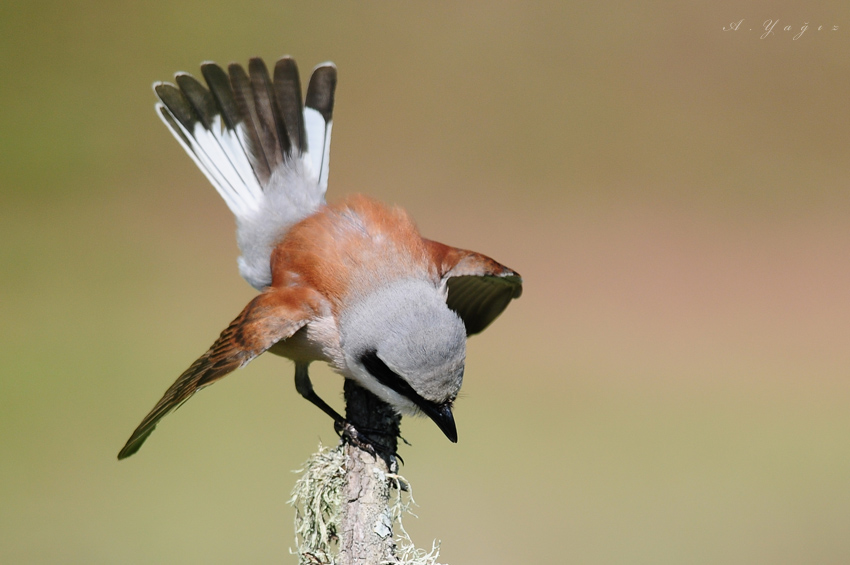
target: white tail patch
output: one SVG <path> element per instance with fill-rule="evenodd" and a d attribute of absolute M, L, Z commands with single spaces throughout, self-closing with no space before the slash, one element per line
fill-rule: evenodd
<path fill-rule="evenodd" d="M 214 131 L 207 130 L 200 122 L 195 123 L 192 133 L 188 131 L 163 104 L 159 102 L 156 106 L 161 118 L 177 140 L 222 197 L 229 208 L 237 218 L 249 216 L 260 209 L 264 197 L 262 189 L 254 173 L 245 150 L 247 143 L 244 134 L 239 135 L 221 126 L 221 116 L 215 116 Z"/>
<path fill-rule="evenodd" d="M 308 154 L 312 169 L 317 178 L 318 187 L 322 194 L 327 191 L 329 156 L 332 122 L 326 122 L 321 113 L 309 107 L 304 109 L 304 118 L 308 147 Z"/>

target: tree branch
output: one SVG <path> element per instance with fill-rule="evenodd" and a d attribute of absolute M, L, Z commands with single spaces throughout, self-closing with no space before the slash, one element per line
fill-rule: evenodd
<path fill-rule="evenodd" d="M 361 434 L 368 437 L 369 445 L 358 446 L 344 437 L 336 448 L 321 448 L 306 463 L 301 476 L 296 483 L 290 503 L 295 507 L 296 545 L 300 565 L 332 564 L 337 565 L 361 564 L 436 565 L 439 549 L 436 543 L 427 551 L 416 548 L 403 526 L 402 517 L 413 503 L 411 487 L 397 472 L 396 450 L 401 416 L 376 397 L 353 382 L 345 380 L 346 420 Z"/>
<path fill-rule="evenodd" d="M 346 419 L 355 429 L 368 436 L 375 448 L 372 452 L 346 441 L 345 450 L 347 463 L 340 511 L 339 534 L 340 538 L 339 565 L 397 563 L 392 527 L 393 521 L 389 506 L 390 496 L 390 482 L 387 475 L 397 471 L 396 453 L 401 417 L 391 407 L 352 381 L 346 379 L 344 387 L 346 403 Z"/>

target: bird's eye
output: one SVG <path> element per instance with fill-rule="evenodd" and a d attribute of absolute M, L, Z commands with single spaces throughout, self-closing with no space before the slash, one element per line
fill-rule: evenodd
<path fill-rule="evenodd" d="M 385 364 L 378 356 L 376 350 L 369 350 L 360 356 L 359 361 L 381 384 L 414 402 L 419 408 L 427 411 L 425 407 L 435 406 L 435 403 L 429 401 L 420 396 L 405 379 L 396 373 Z"/>
<path fill-rule="evenodd" d="M 368 350 L 358 358 L 361 364 L 383 385 L 411 401 L 425 414 L 431 418 L 452 442 L 457 442 L 457 432 L 453 416 L 451 412 L 451 400 L 440 404 L 427 400 L 418 394 L 406 380 L 391 369 L 379 358 L 375 350 Z"/>

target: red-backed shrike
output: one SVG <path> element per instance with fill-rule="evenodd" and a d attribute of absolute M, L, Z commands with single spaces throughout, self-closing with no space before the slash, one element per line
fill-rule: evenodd
<path fill-rule="evenodd" d="M 516 272 L 481 254 L 452 247 L 423 238 L 406 212 L 358 194 L 331 205 L 325 204 L 336 73 L 333 63 L 321 64 L 312 74 L 303 105 L 297 64 L 289 57 L 278 60 L 271 79 L 261 58 L 250 59 L 248 71 L 232 63 L 227 72 L 212 62 L 201 65 L 208 89 L 188 74 L 176 74 L 176 84 L 155 83 L 159 116 L 218 191 L 236 217 L 240 274 L 260 293 L 222 333 L 208 351 L 187 368 L 137 428 L 117 457 L 122 460 L 136 452 L 161 419 L 199 390 L 268 351 L 295 361 L 295 389 L 342 425 L 344 420 L 314 392 L 308 374 L 309 363 L 322 360 L 402 413 L 424 413 L 432 419 L 453 443 L 458 439 L 451 409 L 460 389 L 464 370 L 467 336 L 484 330 L 521 292 L 521 278 Z"/>

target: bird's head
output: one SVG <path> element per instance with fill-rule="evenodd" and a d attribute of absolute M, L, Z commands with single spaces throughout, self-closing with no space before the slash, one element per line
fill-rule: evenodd
<path fill-rule="evenodd" d="M 451 408 L 462 384 L 466 350 L 466 329 L 459 316 L 448 308 L 443 293 L 428 281 L 407 279 L 389 283 L 353 302 L 341 315 L 339 325 L 341 341 L 349 376 L 402 413 L 424 413 L 434 421 L 452 442 L 458 441 Z"/>

